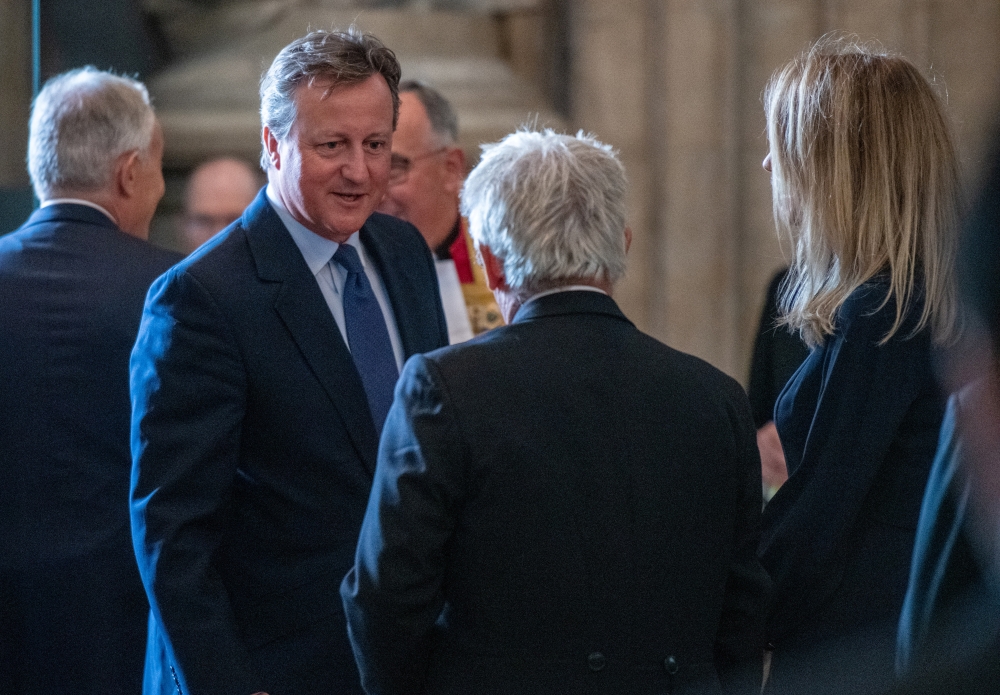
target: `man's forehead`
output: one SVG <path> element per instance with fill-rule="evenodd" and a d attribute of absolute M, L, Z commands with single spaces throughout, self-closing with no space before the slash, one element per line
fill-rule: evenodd
<path fill-rule="evenodd" d="M 372 132 L 365 134 L 378 135 L 392 134 L 392 107 L 391 94 L 381 75 L 375 74 L 382 84 L 381 90 L 375 82 L 369 82 L 370 78 L 360 82 L 332 82 L 328 80 L 300 84 L 295 91 L 296 112 L 293 127 L 310 132 L 321 131 L 332 135 L 334 131 L 356 131 L 360 129 Z"/>
<path fill-rule="evenodd" d="M 398 144 L 400 148 L 418 148 L 429 142 L 433 135 L 429 118 L 422 103 L 414 92 L 402 92 L 400 96 L 400 112 L 394 140 L 394 150 Z"/>
<path fill-rule="evenodd" d="M 329 75 L 317 75 L 306 78 L 295 88 L 296 98 L 306 93 L 317 96 L 320 101 L 326 100 L 358 87 L 378 84 L 384 88 L 387 95 L 391 96 L 388 84 L 383 76 L 376 72 L 359 79 L 345 80 Z"/>

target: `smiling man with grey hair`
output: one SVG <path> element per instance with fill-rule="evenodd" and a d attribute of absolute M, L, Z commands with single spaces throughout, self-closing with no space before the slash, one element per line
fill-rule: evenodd
<path fill-rule="evenodd" d="M 408 360 L 383 435 L 375 478 L 352 569 L 340 587 L 355 655 L 367 693 L 450 695 L 673 692 L 758 692 L 761 683 L 762 623 L 769 583 L 756 559 L 761 497 L 759 460 L 749 403 L 739 384 L 702 361 L 671 349 L 634 328 L 610 296 L 624 272 L 630 234 L 625 225 L 626 174 L 612 149 L 589 136 L 523 131 L 485 148 L 482 159 L 466 181 L 461 200 L 489 282 L 509 323 L 464 343 Z"/>
<path fill-rule="evenodd" d="M 29 127 L 28 170 L 41 205 L 19 230 L 0 239 L 0 486 L 0 693 L 136 694 L 141 688 L 148 608 L 132 548 L 126 503 L 130 472 L 128 365 L 147 289 L 180 256 L 147 244 L 148 227 L 164 188 L 160 165 L 164 142 L 145 88 L 138 81 L 86 67 L 51 78 L 34 101 Z"/>

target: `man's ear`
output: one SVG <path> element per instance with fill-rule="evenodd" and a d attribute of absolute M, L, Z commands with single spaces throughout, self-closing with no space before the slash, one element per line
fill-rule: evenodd
<path fill-rule="evenodd" d="M 262 139 L 264 147 L 271 165 L 276 169 L 280 169 L 280 159 L 279 142 L 277 138 L 273 133 L 268 126 L 264 125 L 262 133 Z"/>
<path fill-rule="evenodd" d="M 134 198 L 138 192 L 138 169 L 140 162 L 140 157 L 137 149 L 120 154 L 116 160 L 114 170 L 114 183 L 118 194 L 126 198 Z"/>
<path fill-rule="evenodd" d="M 624 231 L 625 241 L 625 250 L 627 254 L 629 250 L 632 242 L 632 229 L 627 225 Z"/>
<path fill-rule="evenodd" d="M 491 251 L 487 246 L 477 243 L 476 247 L 482 262 L 487 282 L 488 288 L 492 291 L 499 289 L 506 289 L 507 285 L 503 268 L 503 264 Z"/>
<path fill-rule="evenodd" d="M 447 151 L 444 163 L 447 174 L 447 179 L 445 183 L 445 187 L 449 192 L 457 196 L 464 182 L 466 171 L 466 159 L 464 151 L 461 147 L 452 147 Z"/>

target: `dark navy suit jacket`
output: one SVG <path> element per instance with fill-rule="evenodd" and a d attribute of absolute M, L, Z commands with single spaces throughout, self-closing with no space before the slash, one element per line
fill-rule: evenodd
<path fill-rule="evenodd" d="M 37 210 L 19 230 L 0 239 L 0 692 L 133 694 L 140 688 L 148 608 L 132 552 L 127 501 L 130 471 L 128 360 L 138 329 L 144 297 L 154 279 L 182 257 L 123 233 L 101 212 L 80 204 L 57 204 Z"/>
<path fill-rule="evenodd" d="M 760 466 L 748 401 L 740 385 L 702 361 L 669 348 L 637 330 L 607 295 L 573 290 L 538 298 L 521 307 L 512 323 L 460 345 L 411 359 L 403 371 L 382 439 L 374 486 L 358 545 L 356 565 L 341 586 L 352 640 L 366 690 L 370 695 L 554 693 L 719 693 L 721 683 L 731 691 L 758 693 L 761 679 L 762 631 L 769 581 L 755 558 L 761 499 Z"/>
<path fill-rule="evenodd" d="M 313 274 L 262 191 L 243 217 L 161 279 L 150 289 L 139 337 L 132 356 L 133 436 L 132 512 L 134 543 L 153 615 L 145 689 L 146 693 L 299 695 L 360 692 L 337 589 L 350 565 L 374 470 L 378 439 L 359 375 Z M 361 240 L 383 278 L 407 357 L 447 344 L 447 333 L 431 254 L 414 226 L 375 213 L 361 229 Z"/>

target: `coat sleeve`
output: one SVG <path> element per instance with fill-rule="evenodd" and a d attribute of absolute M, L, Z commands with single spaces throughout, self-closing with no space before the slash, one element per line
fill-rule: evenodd
<path fill-rule="evenodd" d="M 410 358 L 401 376 L 382 437 L 373 487 L 359 538 L 355 564 L 342 583 L 341 590 L 350 638 L 364 689 L 370 695 L 385 695 L 421 692 L 429 659 L 431 631 L 445 604 L 443 585 L 446 545 L 453 532 L 464 487 L 463 478 L 465 450 L 444 387 L 432 362 L 421 356 Z"/>
<path fill-rule="evenodd" d="M 762 681 L 765 618 L 770 596 L 771 582 L 756 556 L 760 535 L 760 514 L 762 503 L 761 467 L 752 416 L 742 390 L 737 387 L 739 408 L 734 411 L 734 429 L 740 451 L 735 472 L 738 482 L 738 499 L 736 504 L 732 559 L 715 642 L 715 659 L 725 693 L 759 694 Z"/>
<path fill-rule="evenodd" d="M 236 469 L 247 385 L 244 367 L 224 317 L 208 292 L 189 274 L 176 268 L 156 281 L 149 293 L 131 363 L 133 471 L 131 485 L 131 512 L 134 547 L 154 618 L 161 629 L 173 676 L 185 695 L 246 695 L 262 689 L 237 629 L 225 589 L 211 561 L 223 534 Z"/>

